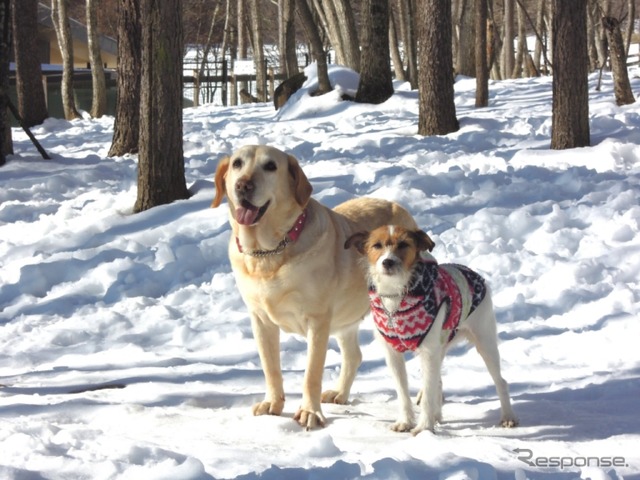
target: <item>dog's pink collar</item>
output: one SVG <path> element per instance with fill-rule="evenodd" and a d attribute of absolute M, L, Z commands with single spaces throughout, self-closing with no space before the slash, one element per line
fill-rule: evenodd
<path fill-rule="evenodd" d="M 280 254 L 283 252 L 287 245 L 296 241 L 299 237 L 305 225 L 307 216 L 307 211 L 305 208 L 297 219 L 293 226 L 280 242 L 274 250 L 262 250 L 258 249 L 245 252 L 243 250 L 238 237 L 236 237 L 236 243 L 239 251 L 247 255 L 258 257 L 262 257 Z"/>

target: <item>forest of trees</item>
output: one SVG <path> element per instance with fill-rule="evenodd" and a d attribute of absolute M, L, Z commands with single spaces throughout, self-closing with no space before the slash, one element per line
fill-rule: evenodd
<path fill-rule="evenodd" d="M 327 74 L 327 61 L 347 66 L 362 74 L 355 102 L 382 103 L 393 94 L 392 78 L 408 81 L 419 93 L 419 134 L 442 135 L 458 130 L 453 87 L 456 74 L 476 77 L 478 109 L 488 104 L 488 81 L 553 73 L 553 118 L 551 148 L 570 148 L 589 144 L 587 74 L 609 66 L 614 74 L 616 102 L 622 104 L 634 102 L 625 65 L 637 12 L 636 0 L 149 0 L 48 0 L 64 64 L 63 99 L 65 115 L 70 120 L 78 115 L 73 96 L 72 47 L 69 31 L 69 17 L 87 24 L 94 88 L 91 116 L 98 117 L 105 113 L 105 87 L 97 35 L 104 34 L 118 39 L 118 79 L 114 139 L 109 155 L 139 153 L 139 189 L 136 212 L 186 197 L 182 148 L 182 61 L 186 46 L 197 46 L 202 58 L 212 55 L 230 62 L 251 57 L 254 61 L 258 87 L 266 84 L 265 57 L 277 53 L 270 61 L 287 78 L 298 74 L 300 51 L 318 63 L 319 93 L 332 89 Z M 47 115 L 35 50 L 37 0 L 0 0 L 0 166 L 12 148 L 7 120 L 8 52 L 13 47 L 16 64 L 16 89 L 18 109 L 26 127 L 41 123 Z M 259 101 L 267 101 L 268 92 L 259 87 L 256 96 Z"/>

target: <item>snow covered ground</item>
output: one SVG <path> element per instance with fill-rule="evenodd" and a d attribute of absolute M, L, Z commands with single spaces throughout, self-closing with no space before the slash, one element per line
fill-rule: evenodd
<path fill-rule="evenodd" d="M 54 159 L 43 162 L 23 132 L 13 130 L 16 153 L 0 171 L 0 479 L 16 480 L 63 479 L 441 479 L 640 478 L 640 105 L 615 106 L 610 76 L 598 93 L 590 82 L 591 148 L 551 152 L 551 78 L 492 82 L 489 108 L 474 109 L 474 79 L 458 79 L 455 95 L 461 130 L 443 137 L 417 137 L 417 94 L 402 86 L 383 106 L 359 105 L 339 101 L 339 90 L 314 99 L 300 90 L 297 103 L 276 114 L 271 105 L 249 105 L 232 108 L 204 107 L 184 111 L 184 151 L 190 199 L 132 216 L 136 190 L 136 157 L 107 158 L 114 119 L 49 120 L 33 131 Z M 299 401 L 307 347 L 302 337 L 282 336 L 282 359 L 287 401 L 283 417 L 252 417 L 249 407 L 264 395 L 263 379 L 247 313 L 236 289 L 226 253 L 229 231 L 226 206 L 210 210 L 216 161 L 243 144 L 270 144 L 295 154 L 314 186 L 314 196 L 329 207 L 363 194 L 402 202 L 436 241 L 436 258 L 468 264 L 488 277 L 495 294 L 503 369 L 522 426 L 512 430 L 498 429 L 499 407 L 495 390 L 478 354 L 468 347 L 456 347 L 445 360 L 443 376 L 445 394 L 444 421 L 435 435 L 425 431 L 416 437 L 389 431 L 396 414 L 395 393 L 368 316 L 359 333 L 364 357 L 348 406 L 326 405 L 327 427 L 306 433 L 291 419 Z M 327 388 L 337 378 L 340 353 L 332 340 L 324 375 Z M 355 87 L 353 75 L 335 68 L 332 74 L 346 91 Z M 420 377 L 418 362 L 408 356 L 413 393 Z M 635 94 L 640 94 L 638 71 L 631 71 Z"/>

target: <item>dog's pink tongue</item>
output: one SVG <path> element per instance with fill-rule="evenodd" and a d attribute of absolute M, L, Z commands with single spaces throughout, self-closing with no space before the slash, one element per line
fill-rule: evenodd
<path fill-rule="evenodd" d="M 239 224 L 246 225 L 250 225 L 254 224 L 259 214 L 259 208 L 254 206 L 241 206 L 236 209 L 235 214 L 236 220 Z"/>

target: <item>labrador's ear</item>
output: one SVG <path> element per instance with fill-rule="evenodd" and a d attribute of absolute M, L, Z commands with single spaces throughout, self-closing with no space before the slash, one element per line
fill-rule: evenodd
<path fill-rule="evenodd" d="M 365 254 L 365 245 L 367 240 L 369 236 L 369 232 L 364 231 L 358 232 L 352 235 L 345 241 L 344 248 L 347 249 L 352 248 L 350 247 L 355 246 L 357 250 L 360 254 Z"/>
<path fill-rule="evenodd" d="M 289 173 L 293 180 L 294 196 L 296 201 L 302 208 L 306 207 L 312 192 L 312 187 L 308 179 L 299 164 L 296 158 L 291 155 L 288 155 L 288 167 Z"/>
<path fill-rule="evenodd" d="M 427 233 L 421 230 L 415 230 L 410 233 L 414 239 L 416 243 L 417 248 L 421 251 L 427 250 L 431 252 L 435 246 L 435 243 L 430 237 Z"/>
<path fill-rule="evenodd" d="M 217 166 L 214 180 L 215 182 L 215 190 L 216 188 L 215 196 L 210 207 L 214 208 L 218 207 L 221 203 L 223 199 L 226 194 L 226 189 L 225 182 L 226 176 L 229 166 L 230 161 L 229 157 L 224 157 L 219 161 Z"/>

